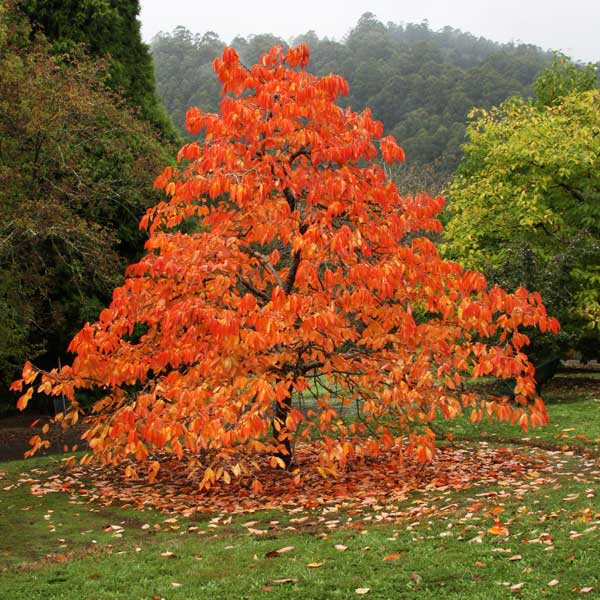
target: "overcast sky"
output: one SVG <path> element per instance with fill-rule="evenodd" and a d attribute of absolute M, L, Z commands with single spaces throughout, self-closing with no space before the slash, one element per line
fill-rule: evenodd
<path fill-rule="evenodd" d="M 427 18 L 431 28 L 438 29 L 446 25 L 500 42 L 519 42 L 532 43 L 546 49 L 560 50 L 578 60 L 595 62 L 600 61 L 600 0 L 424 0 L 407 2 L 402 0 L 305 0 L 298 1 L 245 0 L 141 0 L 142 37 L 148 42 L 159 31 L 170 31 L 179 24 L 196 34 L 211 30 L 216 32 L 224 42 L 229 42 L 238 34 L 245 37 L 250 34 L 273 33 L 287 39 L 312 29 L 321 37 L 325 36 L 339 40 L 352 28 L 363 13 L 370 11 L 385 23 L 418 23 Z"/>

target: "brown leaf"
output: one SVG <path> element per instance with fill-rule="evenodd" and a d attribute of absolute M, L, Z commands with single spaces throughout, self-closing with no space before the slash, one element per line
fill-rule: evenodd
<path fill-rule="evenodd" d="M 310 568 L 317 568 L 321 567 L 324 563 L 320 562 L 311 562 L 313 563 L 308 563 L 306 566 Z"/>
<path fill-rule="evenodd" d="M 547 585 L 551 587 L 553 587 L 559 584 L 559 580 L 555 579 L 552 579 Z"/>
<path fill-rule="evenodd" d="M 176 556 L 176 554 L 170 551 L 166 551 L 162 553 L 161 552 L 161 557 L 170 558 L 175 558 Z"/>
<path fill-rule="evenodd" d="M 276 585 L 280 585 L 297 582 L 299 580 L 296 578 L 283 578 L 279 579 L 273 579 L 271 583 Z"/>
<path fill-rule="evenodd" d="M 522 583 L 515 584 L 511 586 L 510 591 L 514 593 L 515 592 L 519 591 L 525 585 L 524 582 L 520 582 Z"/>
<path fill-rule="evenodd" d="M 294 546 L 289 546 L 273 551 L 269 551 L 265 553 L 265 557 L 270 558 L 278 557 L 279 556 L 286 553 L 292 552 L 295 548 Z"/>
<path fill-rule="evenodd" d="M 343 551 L 347 550 L 347 546 L 340 544 L 335 544 L 335 549 L 339 551 Z"/>
<path fill-rule="evenodd" d="M 523 557 L 519 554 L 517 554 L 512 556 L 507 560 L 512 561 L 520 561 L 522 558 Z"/>

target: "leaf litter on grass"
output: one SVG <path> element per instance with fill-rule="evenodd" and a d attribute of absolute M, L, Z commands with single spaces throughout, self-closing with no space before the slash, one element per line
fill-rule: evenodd
<path fill-rule="evenodd" d="M 497 506 L 512 498 L 522 502 L 527 512 L 525 497 L 545 486 L 556 486 L 558 473 L 564 473 L 575 459 L 580 465 L 572 475 L 575 480 L 591 482 L 586 491 L 588 499 L 594 496 L 593 482 L 599 480 L 600 470 L 594 460 L 554 451 L 538 451 L 523 447 L 498 448 L 483 442 L 476 445 L 463 444 L 439 449 L 433 462 L 425 466 L 402 460 L 392 450 L 375 459 L 356 461 L 337 477 L 325 478 L 310 468 L 317 451 L 316 445 L 304 444 L 297 449 L 298 464 L 303 467 L 300 483 L 296 474 L 274 469 L 266 478 L 261 493 L 253 491 L 251 478 L 237 478 L 208 490 L 200 490 L 184 468 L 176 460 L 166 460 L 155 482 L 125 479 L 122 474 L 126 465 L 119 467 L 81 466 L 56 472 L 34 469 L 21 475 L 14 486 L 29 486 L 32 494 L 39 496 L 57 492 L 69 493 L 72 504 L 118 505 L 139 510 L 154 509 L 170 514 L 170 527 L 179 528 L 174 515 L 189 517 L 199 513 L 216 513 L 207 526 L 213 529 L 231 523 L 232 513 L 251 513 L 263 509 L 280 509 L 289 515 L 289 529 L 317 525 L 326 530 L 333 530 L 341 525 L 359 529 L 374 523 L 417 520 L 427 516 L 454 511 L 458 505 L 450 500 L 453 493 L 474 488 L 486 490 L 474 494 L 474 501 L 467 509 L 467 516 L 483 511 L 490 505 L 489 526 L 477 530 L 471 542 L 480 541 L 486 533 L 500 538 L 510 536 L 510 521 L 501 520 L 503 509 Z M 278 527 L 276 523 L 267 526 L 254 519 L 243 524 L 249 535 L 261 536 Z M 594 516 L 590 511 L 581 518 L 590 520 Z M 263 457 L 265 463 L 263 470 L 268 471 L 268 457 Z M 453 535 L 452 531 L 442 532 L 441 537 Z M 341 511 L 345 518 L 333 518 Z M 566 494 L 564 504 L 568 504 L 570 496 Z M 577 530 L 572 536 L 582 535 Z"/>

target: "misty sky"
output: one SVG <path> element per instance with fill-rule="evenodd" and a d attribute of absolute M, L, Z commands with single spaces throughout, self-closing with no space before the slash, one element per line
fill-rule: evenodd
<path fill-rule="evenodd" d="M 208 30 L 214 31 L 227 43 L 238 34 L 245 37 L 250 34 L 273 33 L 287 39 L 312 29 L 321 37 L 327 36 L 339 40 L 353 27 L 364 12 L 371 11 L 383 22 L 418 23 L 427 18 L 431 28 L 438 29 L 446 25 L 500 42 L 519 42 L 532 43 L 546 49 L 560 50 L 578 60 L 595 62 L 600 61 L 600 0 L 452 0 L 424 0 L 409 2 L 398 0 L 305 0 L 298 1 L 243 0 L 141 0 L 142 37 L 148 42 L 158 31 L 171 31 L 176 25 L 183 25 L 194 33 L 203 33 Z"/>

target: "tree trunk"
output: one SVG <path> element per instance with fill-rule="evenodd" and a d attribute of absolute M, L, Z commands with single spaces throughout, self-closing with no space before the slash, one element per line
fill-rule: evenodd
<path fill-rule="evenodd" d="M 276 401 L 275 414 L 272 425 L 274 438 L 279 441 L 280 446 L 283 446 L 276 455 L 279 458 L 284 462 L 287 471 L 293 466 L 293 455 L 291 443 L 290 434 L 286 426 L 287 418 L 290 412 L 292 405 L 292 386 L 290 383 L 288 396 L 283 401 Z"/>

